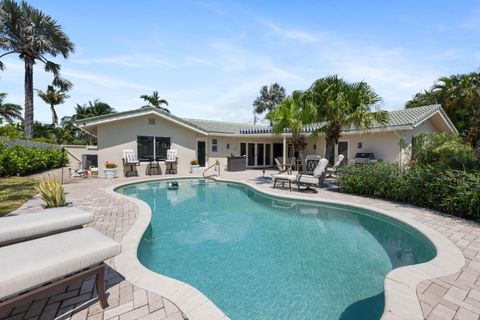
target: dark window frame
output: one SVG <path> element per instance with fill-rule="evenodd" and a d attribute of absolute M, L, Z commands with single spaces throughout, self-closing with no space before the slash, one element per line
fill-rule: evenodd
<path fill-rule="evenodd" d="M 143 162 L 147 162 L 152 160 L 164 161 L 167 157 L 167 151 L 171 146 L 171 137 L 166 137 L 148 136 L 138 135 L 137 138 L 137 157 L 139 161 Z M 140 140 L 145 140 L 141 143 Z"/>

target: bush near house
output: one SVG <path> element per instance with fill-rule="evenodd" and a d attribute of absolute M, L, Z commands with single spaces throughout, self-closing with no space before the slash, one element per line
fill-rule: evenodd
<path fill-rule="evenodd" d="M 6 146 L 0 143 L 0 177 L 13 176 L 18 174 L 22 175 L 48 169 L 57 168 L 62 166 L 68 164 L 68 156 L 60 150 L 55 148 L 24 147 L 19 145 L 13 146 Z"/>
<path fill-rule="evenodd" d="M 415 165 L 402 170 L 399 165 L 378 163 L 347 167 L 340 176 L 338 182 L 342 192 L 362 195 L 394 201 L 403 202 L 434 209 L 450 214 L 480 221 L 480 170 L 465 171 L 441 168 L 429 165 Z"/>
<path fill-rule="evenodd" d="M 480 221 L 480 159 L 472 147 L 463 143 L 460 137 L 456 135 L 436 134 L 431 135 L 421 134 L 414 137 L 411 164 L 405 168 L 395 164 L 378 163 L 347 167 L 339 177 L 338 183 L 342 192 L 357 194 L 394 201 L 403 202 L 434 209 L 450 214 Z"/>

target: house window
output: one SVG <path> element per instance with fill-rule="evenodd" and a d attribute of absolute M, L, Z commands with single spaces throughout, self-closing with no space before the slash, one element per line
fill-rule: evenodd
<path fill-rule="evenodd" d="M 226 149 L 229 150 L 230 148 L 230 144 L 226 144 Z"/>
<path fill-rule="evenodd" d="M 139 161 L 144 161 L 155 158 L 159 160 L 165 160 L 167 157 L 167 150 L 170 149 L 170 137 L 138 136 L 137 137 L 137 153 Z"/>
<path fill-rule="evenodd" d="M 212 139 L 212 152 L 217 152 L 218 150 L 218 140 L 216 139 Z"/>
<path fill-rule="evenodd" d="M 155 125 L 156 123 L 156 119 L 154 118 L 148 118 L 148 124 L 151 125 Z"/>

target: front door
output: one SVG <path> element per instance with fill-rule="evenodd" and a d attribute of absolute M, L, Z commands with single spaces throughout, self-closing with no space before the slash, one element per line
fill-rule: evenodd
<path fill-rule="evenodd" d="M 204 141 L 197 141 L 197 157 L 198 163 L 200 167 L 205 167 L 206 163 L 206 142 Z"/>

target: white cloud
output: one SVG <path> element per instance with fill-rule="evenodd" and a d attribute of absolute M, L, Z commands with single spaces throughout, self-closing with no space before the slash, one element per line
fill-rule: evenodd
<path fill-rule="evenodd" d="M 289 40 L 293 40 L 302 42 L 307 43 L 314 43 L 319 41 L 318 36 L 308 32 L 301 30 L 284 28 L 269 20 L 260 20 L 261 23 L 268 28 L 273 35 Z"/>

